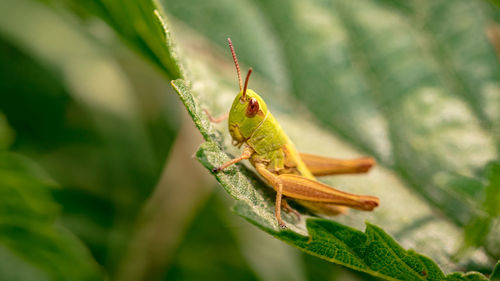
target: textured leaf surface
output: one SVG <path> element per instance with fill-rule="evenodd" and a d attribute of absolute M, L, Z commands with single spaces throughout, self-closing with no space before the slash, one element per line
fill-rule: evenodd
<path fill-rule="evenodd" d="M 464 177 L 476 177 L 489 161 L 498 157 L 500 92 L 498 83 L 499 65 L 495 49 L 486 32 L 497 13 L 488 3 L 479 1 L 411 1 L 406 4 L 390 1 L 246 1 L 231 4 L 224 0 L 209 2 L 193 0 L 188 4 L 165 0 L 167 10 L 217 45 L 225 45 L 225 37 L 233 37 L 240 60 L 254 67 L 267 83 L 277 85 L 280 89 L 253 86 L 267 100 L 273 103 L 272 111 L 280 110 L 284 113 L 297 112 L 297 105 L 283 106 L 291 100 L 284 98 L 283 90 L 292 92 L 311 112 L 326 130 L 348 141 L 359 151 L 365 151 L 378 156 L 379 161 L 391 170 L 401 185 L 417 193 L 433 208 L 459 227 L 469 224 L 478 213 L 482 185 L 463 181 Z M 427 230 L 418 234 L 419 238 L 434 231 L 447 232 L 449 242 L 454 236 L 437 223 L 435 229 L 428 224 L 435 215 L 409 219 L 408 208 L 402 206 L 391 209 L 406 219 L 398 220 L 392 217 L 392 225 L 380 218 L 388 213 L 375 215 L 378 224 L 391 233 L 402 233 L 401 240 L 408 234 Z M 310 124 L 298 123 L 295 116 L 288 120 L 283 116 L 277 119 L 283 123 L 295 123 L 285 128 L 300 149 L 328 155 L 342 155 L 342 149 L 335 149 L 333 144 L 315 142 Z M 201 91 L 200 102 L 220 114 L 229 108 L 229 101 L 224 108 L 226 77 L 218 85 L 217 102 L 210 98 L 212 83 L 205 74 L 207 89 L 199 83 L 193 86 Z M 327 179 L 332 185 L 353 185 L 342 179 Z M 416 202 L 410 210 L 423 214 L 421 206 Z M 498 235 L 492 230 L 489 240 L 498 240 Z M 420 245 L 431 253 L 436 248 Z M 394 231 L 394 225 L 407 226 Z M 398 204 L 401 200 L 390 200 L 391 204 Z M 413 236 L 409 245 L 417 245 Z M 304 115 L 300 110 L 295 115 Z M 351 225 L 360 225 L 349 221 Z"/>
<path fill-rule="evenodd" d="M 392 168 L 405 183 L 459 225 L 465 225 L 475 214 L 475 206 L 461 197 L 456 188 L 449 185 L 449 180 L 458 175 L 473 175 L 489 161 L 497 157 L 500 138 L 500 85 L 498 81 L 500 70 L 496 53 L 485 32 L 496 12 L 484 1 L 411 1 L 407 4 L 394 4 L 390 1 L 315 1 L 248 1 L 232 5 L 224 0 L 210 2 L 191 0 L 188 4 L 165 0 L 171 13 L 203 34 L 215 44 L 224 45 L 226 36 L 231 35 L 237 44 L 239 57 L 272 83 L 276 83 L 280 89 L 289 90 L 303 102 L 326 129 L 345 138 L 360 150 L 376 155 L 383 164 Z M 189 16 L 198 12 L 204 16 L 198 17 Z"/>
<path fill-rule="evenodd" d="M 498 70 L 493 49 L 482 32 L 485 20 L 476 16 L 485 6 L 462 1 L 454 6 L 444 1 L 404 6 L 386 1 L 364 1 L 353 3 L 349 1 L 219 1 L 165 1 L 166 10 L 180 19 L 184 24 L 174 25 L 181 52 L 178 57 L 185 65 L 184 80 L 175 80 L 173 84 L 198 128 L 207 141 L 196 155 L 209 170 L 238 153 L 231 145 L 226 128 L 212 126 L 202 112 L 202 108 L 207 108 L 214 114 L 226 112 L 236 91 L 236 82 L 228 55 L 223 58 L 213 45 L 225 45 L 225 37 L 232 37 L 242 61 L 255 67 L 259 75 L 252 78 L 251 86 L 268 101 L 272 111 L 299 148 L 304 151 L 339 157 L 353 157 L 364 151 L 377 156 L 385 168 L 379 168 L 367 177 L 339 177 L 326 182 L 350 191 L 380 196 L 382 203 L 375 213 L 354 212 L 333 222 L 312 219 L 297 221 L 287 215 L 286 219 L 292 231 L 279 232 L 274 219 L 272 195 L 252 172 L 243 166 L 236 166 L 216 176 L 229 193 L 238 200 L 235 211 L 262 228 L 298 247 L 327 259 L 386 278 L 409 279 L 439 278 L 442 274 L 430 260 L 404 250 L 377 228 L 368 226 L 365 234 L 343 224 L 361 229 L 366 218 L 392 235 L 406 248 L 411 247 L 435 259 L 446 272 L 471 265 L 483 267 L 492 263 L 481 251 L 456 263 L 449 260 L 461 238 L 461 228 L 475 213 L 474 204 L 447 184 L 458 175 L 474 176 L 476 170 L 497 156 L 498 136 L 498 92 L 495 77 Z M 348 245 L 343 245 L 343 254 L 334 255 L 336 231 Z M 447 278 L 485 279 L 479 274 L 463 275 L 456 273 Z M 481 74 L 467 72 L 471 61 L 483 67 Z M 461 23 L 465 17 L 474 24 L 455 28 L 453 17 Z M 355 250 L 349 236 L 367 242 Z M 315 247 L 309 247 L 306 233 L 315 233 Z M 477 56 L 474 48 L 467 49 L 467 42 L 480 42 Z M 372 260 L 366 254 L 368 249 L 383 259 Z M 440 11 L 446 11 L 451 20 L 441 22 Z M 169 35 L 157 37 L 168 42 L 165 48 L 171 50 Z M 463 46 L 466 50 L 451 48 L 449 44 Z M 151 10 L 143 15 L 147 18 L 156 12 Z M 287 92 L 293 93 L 302 103 L 289 96 Z M 424 25 L 431 21 L 435 31 Z M 478 90 L 481 99 L 472 100 Z M 384 271 L 389 264 L 394 271 Z M 165 29 L 165 18 L 159 18 Z M 465 39 L 454 35 L 464 33 Z M 197 31 L 185 28 L 184 23 Z"/>
<path fill-rule="evenodd" d="M 100 280 L 101 276 L 97 266 L 89 252 L 79 240 L 56 222 L 59 212 L 59 206 L 51 196 L 51 191 L 55 186 L 36 165 L 18 155 L 6 152 L 0 152 L 0 261 L 0 280 Z"/>
<path fill-rule="evenodd" d="M 449 270 L 455 266 L 449 260 L 453 250 L 453 243 L 457 243 L 460 238 L 460 231 L 442 219 L 435 218 L 424 202 L 413 194 L 407 193 L 403 184 L 395 178 L 393 173 L 386 171 L 382 171 L 374 182 L 364 180 L 364 185 L 370 186 L 369 192 L 384 198 L 384 194 L 388 195 L 388 186 L 391 193 L 390 204 L 384 206 L 372 215 L 356 213 L 347 218 L 338 218 L 342 222 L 359 227 L 363 219 L 368 217 L 397 235 L 399 239 L 439 260 L 441 265 Z M 231 158 L 220 154 L 215 144 L 222 145 L 225 149 L 229 148 L 229 138 L 225 132 L 221 136 L 208 121 L 202 111 L 202 107 L 208 108 L 216 114 L 224 112 L 223 103 L 228 108 L 235 91 L 228 96 L 227 81 L 231 78 L 219 77 L 215 75 L 226 75 L 227 66 L 209 66 L 193 62 L 187 66 L 187 75 L 194 81 L 193 85 L 182 80 L 176 80 L 173 84 L 194 120 L 195 124 L 206 139 L 212 142 L 201 147 L 197 155 L 204 165 L 210 169 L 230 159 Z M 277 231 L 276 225 L 273 215 L 273 199 L 264 188 L 257 192 L 253 188 L 258 179 L 245 180 L 245 175 L 252 173 L 244 168 L 242 174 L 238 173 L 238 167 L 228 169 L 226 173 L 215 175 L 232 196 L 244 202 L 237 205 L 237 212 L 265 229 L 272 225 L 273 231 Z M 344 146 L 335 150 L 342 154 L 349 150 L 348 146 L 322 132 L 304 118 L 297 119 L 296 116 L 286 116 L 293 112 L 305 113 L 288 98 L 286 105 L 276 103 L 283 100 L 283 94 L 278 94 L 269 98 L 270 102 L 280 112 L 273 110 L 287 132 L 297 144 L 299 148 L 313 147 L 317 152 L 322 150 L 332 154 L 332 145 Z M 202 60 L 203 55 L 189 52 L 187 42 L 193 42 L 193 38 L 186 39 L 188 32 L 182 33 L 180 46 L 184 47 L 188 57 Z M 304 226 L 304 221 L 294 223 L 293 218 L 287 217 L 292 230 L 300 234 L 312 231 Z M 347 184 L 352 191 L 368 193 L 366 187 L 355 187 L 351 184 Z M 266 90 L 270 90 L 269 86 L 262 83 L 254 82 Z M 462 278 L 460 274 L 449 275 L 449 279 Z M 381 269 L 376 265 L 367 272 L 374 272 Z M 468 278 L 485 278 L 480 275 L 472 274 Z M 411 211 L 404 202 L 412 202 Z M 348 179 L 334 182 L 346 184 Z M 427 269 L 433 274 L 435 265 Z M 214 88 L 213 79 L 220 82 Z M 377 193 L 377 185 L 382 185 L 379 193 Z M 439 279 L 439 272 L 431 277 Z M 304 134 L 303 128 L 307 128 L 307 134 Z M 190 88 L 197 88 L 192 93 Z M 219 65 L 220 62 L 209 61 Z M 408 225 L 411 220 L 415 224 Z M 239 153 L 229 149 L 234 154 Z M 205 51 L 210 54 L 210 49 Z"/>
<path fill-rule="evenodd" d="M 330 220 L 316 219 L 307 219 L 305 229 L 303 223 L 289 224 L 290 230 L 280 231 L 275 222 L 273 198 L 265 193 L 270 189 L 257 179 L 250 179 L 246 177 L 252 173 L 244 166 L 240 168 L 229 168 L 226 173 L 217 173 L 216 177 L 229 194 L 238 200 L 234 208 L 236 212 L 272 235 L 304 251 L 335 263 L 391 280 L 487 280 L 483 275 L 476 273 L 463 274 L 457 273 L 445 276 L 434 261 L 413 251 L 406 251 L 379 227 L 367 223 L 365 234 L 352 228 Z M 201 146 L 197 154 L 198 158 L 209 170 L 230 159 L 220 150 L 216 143 L 208 142 Z M 186 89 L 181 80 L 176 80 L 173 85 L 178 89 Z M 294 219 L 289 216 L 285 216 L 289 221 Z"/>
<path fill-rule="evenodd" d="M 374 194 L 392 202 L 388 204 L 381 204 L 379 212 L 369 213 L 353 212 L 350 216 L 337 218 L 342 222 L 359 228 L 363 227 L 362 222 L 367 218 L 397 235 L 398 239 L 438 260 L 445 268 L 450 269 L 455 266 L 448 260 L 453 251 L 454 244 L 449 241 L 459 241 L 461 232 L 445 221 L 434 217 L 431 210 L 414 194 L 409 193 L 401 183 L 389 171 L 379 170 L 371 180 L 366 178 L 352 178 L 346 177 L 340 182 L 349 187 L 351 191 Z M 203 146 L 197 155 L 209 170 L 231 158 L 220 153 L 220 149 L 215 144 L 221 145 L 233 153 L 240 153 L 230 148 L 230 139 L 224 125 L 220 125 L 222 132 L 218 132 L 202 112 L 202 108 L 214 103 L 215 99 L 211 99 L 209 94 L 212 90 L 217 99 L 230 103 L 234 93 L 226 88 L 225 78 L 219 78 L 221 82 L 216 89 L 203 87 L 210 84 L 203 75 L 198 74 L 195 85 L 203 95 L 198 95 L 191 91 L 191 85 L 183 80 L 175 80 L 173 84 L 194 120 L 195 124 L 206 139 L 212 142 Z M 252 207 L 246 209 L 253 211 L 241 214 L 260 225 L 277 229 L 274 214 L 273 195 L 268 193 L 270 188 L 261 185 L 261 193 L 254 191 L 255 184 L 261 182 L 252 176 L 249 180 L 246 175 L 252 175 L 250 171 L 245 169 L 242 175 L 235 166 L 225 172 L 215 175 L 231 195 Z M 316 152 L 331 153 L 333 146 L 340 155 L 351 156 L 355 154 L 349 146 L 319 129 L 303 117 L 299 119 L 287 115 L 293 105 L 281 105 L 277 107 L 283 112 L 278 114 L 278 119 L 300 148 L 315 148 Z M 288 217 L 291 228 L 301 234 L 308 233 L 303 222 L 294 222 L 292 217 Z M 220 71 L 204 65 L 207 69 L 198 73 L 220 73 Z M 192 64 L 191 69 L 202 69 L 202 66 Z M 413 202 L 410 210 L 404 202 Z M 307 128 L 307 134 L 303 134 L 303 128 Z M 420 233 L 419 229 L 425 232 Z"/>

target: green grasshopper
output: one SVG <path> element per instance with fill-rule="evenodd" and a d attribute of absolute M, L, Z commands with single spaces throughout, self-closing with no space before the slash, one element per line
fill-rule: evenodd
<path fill-rule="evenodd" d="M 299 213 L 288 205 L 286 198 L 290 198 L 315 213 L 330 215 L 335 215 L 345 213 L 348 207 L 361 210 L 370 211 L 379 205 L 379 198 L 372 196 L 351 194 L 341 191 L 317 181 L 314 176 L 322 176 L 338 174 L 366 173 L 375 163 L 374 158 L 366 157 L 349 160 L 342 160 L 307 154 L 299 153 L 289 138 L 269 110 L 263 99 L 247 86 L 252 71 L 250 67 L 243 86 L 239 64 L 231 41 L 228 37 L 229 45 L 238 76 L 240 91 L 234 100 L 229 113 L 219 118 L 214 118 L 205 110 L 206 114 L 211 121 L 217 123 L 227 119 L 229 130 L 233 140 L 233 144 L 239 148 L 245 143 L 242 155 L 220 166 L 213 169 L 214 174 L 244 159 L 248 159 L 258 172 L 276 191 L 275 214 L 278 223 L 281 228 L 287 228 L 281 217 L 282 206 L 287 212 L 292 212 L 300 217 Z"/>

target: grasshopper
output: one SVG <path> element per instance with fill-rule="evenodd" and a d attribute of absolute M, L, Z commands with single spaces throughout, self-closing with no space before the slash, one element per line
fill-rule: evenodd
<path fill-rule="evenodd" d="M 373 196 L 352 194 L 338 190 L 316 180 L 314 176 L 322 176 L 340 174 L 365 173 L 375 164 L 374 158 L 369 157 L 347 160 L 336 159 L 297 152 L 294 145 L 271 113 L 263 99 L 255 92 L 247 87 L 252 70 L 250 67 L 243 86 L 239 64 L 231 40 L 227 38 L 238 76 L 240 91 L 234 100 L 229 113 L 219 118 L 212 117 L 209 112 L 205 110 L 210 121 L 218 123 L 228 119 L 228 128 L 233 140 L 233 144 L 239 148 L 245 143 L 241 156 L 231 160 L 218 167 L 213 168 L 212 172 L 217 173 L 234 164 L 243 160 L 248 159 L 258 172 L 276 191 L 275 214 L 278 223 L 281 228 L 287 228 L 281 217 L 281 209 L 295 214 L 300 219 L 300 214 L 287 203 L 286 199 L 290 198 L 315 213 L 329 215 L 336 215 L 345 213 L 348 207 L 369 212 L 379 205 L 379 199 Z"/>

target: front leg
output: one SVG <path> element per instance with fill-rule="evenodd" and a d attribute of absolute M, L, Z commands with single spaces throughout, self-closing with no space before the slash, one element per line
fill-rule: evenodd
<path fill-rule="evenodd" d="M 229 118 L 229 113 L 227 113 L 221 116 L 217 117 L 213 117 L 207 109 L 203 109 L 203 110 L 207 116 L 210 122 L 215 123 L 219 123 Z"/>
<path fill-rule="evenodd" d="M 218 167 L 214 167 L 211 171 L 215 173 L 221 171 L 226 168 L 232 165 L 241 161 L 242 160 L 249 159 L 255 151 L 250 147 L 248 146 L 244 148 L 244 149 L 241 156 L 231 160 Z"/>

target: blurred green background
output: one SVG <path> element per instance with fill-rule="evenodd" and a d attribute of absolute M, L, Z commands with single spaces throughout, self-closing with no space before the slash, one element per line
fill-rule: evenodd
<path fill-rule="evenodd" d="M 380 179 L 397 178 L 399 187 L 385 186 L 389 206 L 392 194 L 408 190 L 417 201 L 420 222 L 404 220 L 391 222 L 394 211 L 357 219 L 356 227 L 366 219 L 377 221 L 407 247 L 417 248 L 433 258 L 450 259 L 450 264 L 439 264 L 450 270 L 478 270 L 488 275 L 500 254 L 500 210 L 496 207 L 500 186 L 491 179 L 500 172 L 487 164 L 497 159 L 500 146 L 500 66 L 495 48 L 500 49 L 500 14 L 495 6 L 486 1 L 413 1 L 369 0 L 352 3 L 348 1 L 290 1 L 242 0 L 190 1 L 48 0 L 0 0 L 0 280 L 375 280 L 372 276 L 347 269 L 304 253 L 269 236 L 230 211 L 233 201 L 192 155 L 203 140 L 169 83 L 185 73 L 201 91 L 200 100 L 217 114 L 226 111 L 230 95 L 220 98 L 212 93 L 222 86 L 236 90 L 236 78 L 226 51 L 225 38 L 232 37 L 242 64 L 254 66 L 257 84 L 277 90 L 269 100 L 280 115 L 311 120 L 326 133 L 350 145 L 348 151 L 375 156 L 385 172 Z M 158 20 L 153 13 L 155 6 L 164 8 L 185 69 L 179 69 L 165 46 Z M 438 251 L 419 242 L 418 231 L 427 220 L 436 220 L 432 230 L 422 228 L 430 240 L 439 228 L 456 244 Z M 297 136 L 309 129 L 290 126 Z M 221 62 L 216 71 L 201 65 Z"/>

